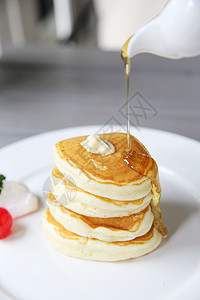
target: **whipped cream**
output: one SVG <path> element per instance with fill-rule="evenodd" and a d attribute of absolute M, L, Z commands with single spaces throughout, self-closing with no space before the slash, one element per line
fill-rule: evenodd
<path fill-rule="evenodd" d="M 111 154 L 112 154 L 115 152 L 115 148 L 113 144 L 110 143 L 110 142 L 103 139 L 100 136 L 96 135 L 89 135 L 86 140 L 84 140 L 81 144 L 87 151 L 92 153 L 95 154 L 100 154 L 101 156 L 105 156 Z"/>
<path fill-rule="evenodd" d="M 5 179 L 2 192 L 0 196 L 0 207 L 3 207 L 9 211 L 12 216 L 13 219 L 15 219 L 31 213 L 37 210 L 39 206 L 39 202 L 37 197 L 31 193 L 27 186 L 21 183 L 9 181 L 7 181 Z"/>

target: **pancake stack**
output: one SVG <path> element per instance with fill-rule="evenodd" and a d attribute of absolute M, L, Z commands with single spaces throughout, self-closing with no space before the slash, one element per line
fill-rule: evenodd
<path fill-rule="evenodd" d="M 136 171 L 128 165 L 124 159 L 124 150 L 127 144 L 127 136 L 123 133 L 113 133 L 111 134 L 100 134 L 99 137 L 107 144 L 114 146 L 114 153 L 106 155 L 90 152 L 83 144 L 87 136 L 71 138 L 57 143 L 54 148 L 54 156 L 56 167 L 52 172 L 51 177 L 50 191 L 47 197 L 48 208 L 45 213 L 42 220 L 43 227 L 46 235 L 51 244 L 62 253 L 72 256 L 85 259 L 103 261 L 119 261 L 137 257 L 148 253 L 156 248 L 160 243 L 162 239 L 162 235 L 159 231 L 159 226 L 156 226 L 154 210 L 152 208 L 152 201 L 153 195 L 151 179 Z M 145 147 L 135 138 L 131 135 L 130 140 L 130 146 L 135 152 L 148 156 L 150 155 Z"/>

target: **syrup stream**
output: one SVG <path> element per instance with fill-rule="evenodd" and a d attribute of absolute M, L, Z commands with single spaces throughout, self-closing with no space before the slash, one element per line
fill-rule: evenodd
<path fill-rule="evenodd" d="M 127 48 L 129 41 L 130 40 L 132 36 L 131 36 L 124 45 L 121 52 L 122 59 L 124 60 L 125 77 L 126 95 L 126 107 L 127 125 L 127 135 L 128 151 L 130 148 L 130 124 L 129 107 L 129 85 L 130 77 L 131 65 L 131 61 L 129 57 L 127 55 Z"/>
<path fill-rule="evenodd" d="M 154 159 L 150 156 L 141 153 L 137 153 L 137 152 L 131 149 L 130 140 L 130 127 L 129 104 L 129 80 L 131 67 L 131 63 L 130 59 L 127 55 L 127 49 L 129 41 L 132 36 L 131 36 L 124 45 L 121 52 L 121 55 L 124 62 L 125 73 L 126 87 L 126 105 L 127 127 L 127 137 L 128 149 L 124 153 L 124 160 L 128 165 L 130 167 L 135 171 L 143 176 L 145 176 L 151 180 L 152 186 L 152 191 L 153 195 L 151 203 L 152 211 L 154 215 L 154 224 L 155 226 L 163 237 L 167 237 L 167 229 L 162 220 L 160 206 L 161 190 L 158 171 L 158 167 Z"/>

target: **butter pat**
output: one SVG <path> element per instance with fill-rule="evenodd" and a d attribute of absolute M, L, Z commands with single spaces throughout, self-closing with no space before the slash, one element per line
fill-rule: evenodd
<path fill-rule="evenodd" d="M 112 154 L 115 152 L 115 148 L 113 144 L 110 143 L 110 142 L 103 139 L 100 136 L 96 135 L 91 135 L 87 137 L 87 139 L 82 142 L 81 143 L 81 144 L 87 151 L 92 153 L 95 154 L 100 154 L 101 156 L 105 156 L 111 154 Z"/>

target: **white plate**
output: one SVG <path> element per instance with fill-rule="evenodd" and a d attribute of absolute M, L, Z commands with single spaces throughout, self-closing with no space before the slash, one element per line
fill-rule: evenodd
<path fill-rule="evenodd" d="M 0 242 L 0 286 L 1 292 L 0 299 L 40 300 L 63 299 L 96 299 L 123 299 L 127 298 L 134 299 L 193 299 L 200 299 L 200 196 L 199 191 L 200 175 L 200 143 L 187 138 L 166 132 L 149 129 L 136 130 L 132 129 L 132 133 L 136 135 L 146 146 L 159 164 L 161 181 L 163 191 L 161 204 L 163 212 L 163 217 L 169 231 L 169 237 L 163 241 L 159 248 L 150 254 L 137 259 L 118 263 L 107 263 L 86 261 L 68 257 L 61 254 L 52 248 L 46 240 L 42 230 L 40 221 L 45 208 L 43 204 L 40 210 L 36 213 L 18 220 L 14 222 L 13 233 L 10 237 Z M 0 150 L 0 173 L 6 174 L 8 179 L 23 181 L 35 193 L 42 197 L 42 187 L 53 166 L 53 159 L 52 150 L 55 142 L 65 138 L 98 132 L 99 126 L 72 128 L 52 132 L 36 136 L 19 142 Z"/>

